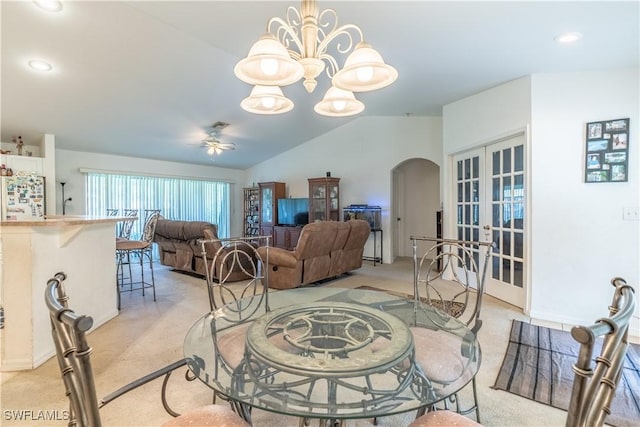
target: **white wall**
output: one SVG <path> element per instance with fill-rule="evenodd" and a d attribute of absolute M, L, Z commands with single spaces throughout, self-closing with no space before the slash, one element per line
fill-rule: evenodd
<path fill-rule="evenodd" d="M 347 124 L 247 170 L 248 174 L 247 182 L 281 181 L 287 183 L 287 196 L 296 197 L 308 197 L 308 178 L 323 177 L 327 172 L 331 172 L 332 176 L 341 178 L 340 185 L 340 209 L 351 204 L 364 204 L 382 206 L 382 227 L 384 231 L 384 250 L 385 262 L 390 262 L 391 247 L 390 243 L 391 173 L 392 169 L 407 159 L 424 158 L 439 164 L 442 158 L 441 119 L 436 117 L 361 117 Z"/>
<path fill-rule="evenodd" d="M 529 126 L 528 166 L 531 173 L 529 217 L 530 242 L 527 250 L 529 254 L 530 315 L 535 318 L 570 324 L 589 323 L 607 314 L 606 307 L 611 298 L 612 289 L 608 282 L 613 276 L 622 276 L 638 290 L 640 262 L 639 221 L 622 221 L 622 208 L 626 206 L 640 206 L 638 147 L 632 143 L 639 135 L 639 78 L 638 69 L 536 75 L 520 79 L 443 107 L 443 139 L 445 155 L 465 150 Z M 630 171 L 628 183 L 588 184 L 583 183 L 584 168 L 585 123 L 593 121 L 631 117 L 630 142 Z M 450 164 L 444 161 L 445 170 L 442 176 L 445 188 L 451 189 Z M 443 191 L 445 208 L 451 204 L 451 191 Z M 447 222 L 445 229 L 450 233 L 454 226 Z M 640 335 L 636 320 L 633 335 Z"/>
<path fill-rule="evenodd" d="M 532 215 L 533 233 L 531 261 L 534 269 L 532 288 L 532 316 L 571 323 L 581 323 L 606 314 L 606 304 L 610 301 L 612 288 L 608 283 L 613 276 L 624 277 L 639 293 L 640 265 L 640 222 L 623 220 L 623 207 L 640 207 L 640 198 L 638 144 L 640 137 L 639 85 L 640 77 L 638 69 L 615 70 L 575 73 L 534 75 L 532 79 Z M 625 183 L 584 183 L 585 127 L 586 122 L 630 117 L 629 156 L 629 181 Z M 637 337 L 638 321 L 635 325 Z"/>
<path fill-rule="evenodd" d="M 60 181 L 65 181 L 65 197 L 72 197 L 73 201 L 67 204 L 66 211 L 67 215 L 79 215 L 84 214 L 85 186 L 84 174 L 78 170 L 81 168 L 121 172 L 192 178 L 201 178 L 219 180 L 232 183 L 231 236 L 242 236 L 242 189 L 245 184 L 245 172 L 241 170 L 230 169 L 215 167 L 137 158 L 57 149 L 56 154 L 56 184 L 59 188 Z M 62 200 L 56 200 L 56 212 L 62 214 Z"/>

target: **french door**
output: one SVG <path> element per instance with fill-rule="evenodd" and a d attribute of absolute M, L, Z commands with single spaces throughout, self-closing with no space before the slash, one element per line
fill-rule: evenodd
<path fill-rule="evenodd" d="M 494 246 L 488 267 L 485 285 L 488 294 L 524 309 L 526 291 L 525 274 L 526 260 L 525 205 L 525 137 L 522 133 L 481 148 L 465 152 L 454 156 L 454 172 L 456 213 L 456 228 L 457 238 L 463 240 L 492 242 Z M 476 251 L 474 256 L 481 269 L 485 260 Z"/>

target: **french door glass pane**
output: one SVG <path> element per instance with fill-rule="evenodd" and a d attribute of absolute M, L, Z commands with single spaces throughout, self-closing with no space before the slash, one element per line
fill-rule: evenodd
<path fill-rule="evenodd" d="M 497 151 L 492 154 L 492 173 L 494 176 L 500 174 L 500 169 L 501 165 L 500 158 L 500 151 Z"/>
<path fill-rule="evenodd" d="M 511 172 L 511 148 L 506 148 L 508 149 L 503 150 L 503 169 L 502 167 L 503 173 L 507 174 Z"/>
<path fill-rule="evenodd" d="M 523 172 L 524 164 L 524 147 L 521 145 L 514 147 L 514 171 L 517 172 Z"/>

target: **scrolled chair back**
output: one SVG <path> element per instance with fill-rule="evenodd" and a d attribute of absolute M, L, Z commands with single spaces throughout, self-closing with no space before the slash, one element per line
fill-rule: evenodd
<path fill-rule="evenodd" d="M 153 239 L 157 222 L 160 216 L 160 210 L 154 209 L 145 210 L 145 222 L 143 228 L 142 235 L 140 240 L 149 243 L 153 242 Z"/>
<path fill-rule="evenodd" d="M 618 277 L 611 280 L 611 284 L 615 287 L 612 303 L 609 307 L 609 317 L 599 319 L 593 324 L 589 326 L 574 326 L 571 331 L 572 336 L 580 345 L 577 362 L 572 366 L 575 374 L 566 423 L 566 427 L 587 427 L 602 426 L 610 412 L 611 403 L 614 397 L 617 386 L 621 379 L 624 361 L 628 345 L 628 333 L 630 321 L 635 311 L 636 305 L 635 290 L 623 279 Z M 594 346 L 598 337 L 603 337 L 602 347 L 598 356 L 593 359 Z"/>
<path fill-rule="evenodd" d="M 268 262 L 268 251 L 270 236 L 252 236 L 254 237 L 212 238 L 200 239 L 201 253 L 205 268 L 205 277 L 207 284 L 210 307 L 212 311 L 225 307 L 225 309 L 233 312 L 234 315 L 226 318 L 241 323 L 252 317 L 258 312 L 268 311 L 268 268 L 263 268 Z M 245 274 L 246 280 L 234 283 L 233 288 L 228 285 L 232 280 L 232 275 L 239 271 Z M 267 247 L 265 260 L 257 251 L 258 246 Z"/>
<path fill-rule="evenodd" d="M 124 216 L 131 219 L 124 220 L 121 224 L 118 236 L 123 239 L 130 239 L 133 226 L 136 220 L 135 218 L 138 214 L 138 209 L 124 209 Z"/>
<path fill-rule="evenodd" d="M 66 274 L 61 272 L 56 274 L 46 283 L 45 302 L 49 311 L 53 338 L 58 362 L 67 395 L 70 401 L 69 426 L 101 426 L 99 409 L 90 358 L 92 349 L 86 339 L 86 333 L 92 328 L 93 320 L 90 316 L 78 315 L 68 307 L 68 297 L 62 282 L 66 279 Z"/>
<path fill-rule="evenodd" d="M 491 242 L 470 241 L 427 237 L 411 236 L 413 252 L 414 276 L 414 299 L 429 304 L 453 317 L 458 318 L 477 332 L 481 325 L 480 314 L 487 270 L 493 246 Z M 441 281 L 447 282 L 447 286 L 442 286 Z M 420 250 L 426 246 L 427 250 Z"/>

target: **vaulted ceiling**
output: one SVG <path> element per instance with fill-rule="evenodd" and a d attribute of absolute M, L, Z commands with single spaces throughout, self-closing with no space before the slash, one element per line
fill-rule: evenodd
<path fill-rule="evenodd" d="M 260 116 L 243 111 L 238 103 L 249 94 L 251 87 L 234 77 L 233 68 L 265 30 L 267 20 L 273 16 L 284 17 L 288 6 L 298 7 L 298 2 L 266 1 L 64 1 L 61 13 L 44 12 L 31 1 L 1 2 L 1 100 L 1 139 L 7 143 L 14 135 L 22 135 L 28 145 L 45 133 L 55 134 L 57 148 L 245 169 L 357 118 L 327 118 L 312 111 L 329 86 L 329 79 L 321 75 L 316 90 L 308 95 L 300 82 L 282 89 L 295 104 L 294 111 L 277 116 Z M 366 38 L 400 74 L 393 86 L 357 95 L 367 106 L 362 115 L 383 116 L 416 115 L 440 116 L 442 105 L 528 74 L 639 66 L 639 3 L 635 1 L 537 1 L 533 2 L 513 1 L 318 1 L 320 9 L 335 8 L 340 24 L 356 23 Z M 220 140 L 236 143 L 236 150 L 209 157 L 201 142 L 216 120 L 231 124 L 220 132 Z M 582 32 L 583 38 L 573 45 L 560 45 L 553 38 L 566 31 Z M 49 61 L 55 69 L 47 73 L 32 71 L 25 64 L 34 57 Z M 337 56 L 341 65 L 345 56 Z"/>

